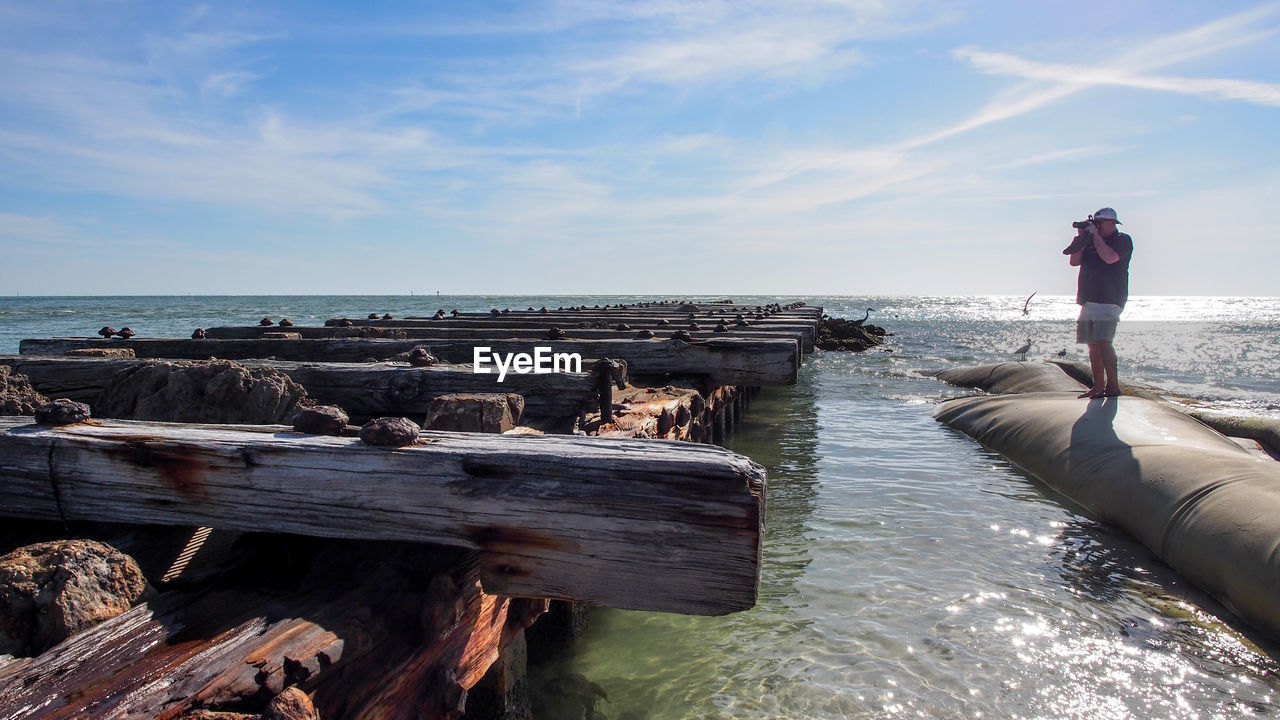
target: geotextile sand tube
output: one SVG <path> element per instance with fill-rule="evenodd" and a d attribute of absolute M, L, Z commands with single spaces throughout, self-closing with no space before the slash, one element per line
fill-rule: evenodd
<path fill-rule="evenodd" d="M 1280 640 L 1280 463 L 1254 456 L 1226 438 L 1166 403 L 1135 397 L 1082 400 L 1070 392 L 1039 392 L 1035 393 L 962 398 L 942 403 L 934 417 L 1003 455 L 1104 520 L 1126 530 L 1176 570 L 1250 622 Z"/>

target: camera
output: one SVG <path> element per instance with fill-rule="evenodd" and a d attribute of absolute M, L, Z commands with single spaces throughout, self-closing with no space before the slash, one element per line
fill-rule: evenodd
<path fill-rule="evenodd" d="M 1083 221 L 1077 221 L 1072 223 L 1072 227 L 1077 230 L 1077 234 L 1069 246 L 1061 252 L 1065 255 L 1071 255 L 1082 250 L 1091 243 L 1089 235 L 1084 231 L 1094 225 L 1092 217 L 1091 217 Z"/>

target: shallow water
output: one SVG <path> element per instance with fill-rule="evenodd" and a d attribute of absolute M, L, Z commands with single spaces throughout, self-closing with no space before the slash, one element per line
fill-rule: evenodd
<path fill-rule="evenodd" d="M 936 401 L 964 393 L 921 375 L 921 371 L 1004 359 L 1030 335 L 1036 343 L 1028 359 L 1083 357 L 1073 342 L 1071 298 L 1036 298 L 1023 316 L 1023 298 L 804 298 L 836 316 L 855 317 L 874 306 L 873 320 L 895 333 L 885 349 L 857 355 L 822 353 L 807 358 L 798 386 L 763 390 L 727 444 L 769 469 L 768 519 L 760 600 L 755 609 L 717 619 L 599 609 L 577 654 L 534 670 L 534 686 L 558 689 L 540 707 L 540 718 L 587 717 L 582 698 L 602 691 L 596 715 L 615 719 L 912 717 L 1061 718 L 1227 718 L 1280 715 L 1280 670 L 1274 645 L 1255 646 L 1236 621 L 1134 542 L 1098 523 L 1006 461 L 931 419 Z M 1176 389 L 1192 400 L 1249 413 L 1280 416 L 1280 299 L 1135 298 L 1127 309 L 1116 343 L 1125 377 Z M 340 314 L 431 314 L 439 307 L 468 310 L 620 301 L 615 298 L 236 298 L 0 299 L 0 351 L 15 352 L 19 337 L 93 333 L 102 324 L 131 325 L 142 334 L 186 336 L 194 326 L 254 323 L 264 315 L 310 324 Z"/>

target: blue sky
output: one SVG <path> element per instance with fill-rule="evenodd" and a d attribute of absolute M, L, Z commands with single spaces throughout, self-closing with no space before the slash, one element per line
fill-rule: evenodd
<path fill-rule="evenodd" d="M 1072 294 L 1075 274 L 1061 255 L 1073 220 L 1112 204 L 1135 240 L 1134 294 L 1280 295 L 1280 3 L 1126 2 L 683 2 L 250 3 L 0 2 L 0 294 L 274 293 L 1001 294 Z"/>

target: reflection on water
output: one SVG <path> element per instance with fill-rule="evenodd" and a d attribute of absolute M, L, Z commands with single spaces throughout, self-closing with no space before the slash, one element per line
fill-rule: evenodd
<path fill-rule="evenodd" d="M 768 524 L 760 604 L 753 610 L 722 618 L 700 618 L 600 609 L 578 654 L 535 672 L 532 682 L 574 672 L 598 685 L 607 698 L 598 704 L 601 716 L 615 719 L 912 717 L 1223 718 L 1278 714 L 1279 664 L 1211 613 L 1223 612 L 1138 545 L 1084 515 L 1009 463 L 932 420 L 933 399 L 948 392 L 929 379 L 892 371 L 889 359 L 824 354 L 808 360 L 799 387 L 765 391 L 729 445 L 766 465 L 770 474 Z M 574 716 L 543 706 L 540 718 Z"/>

